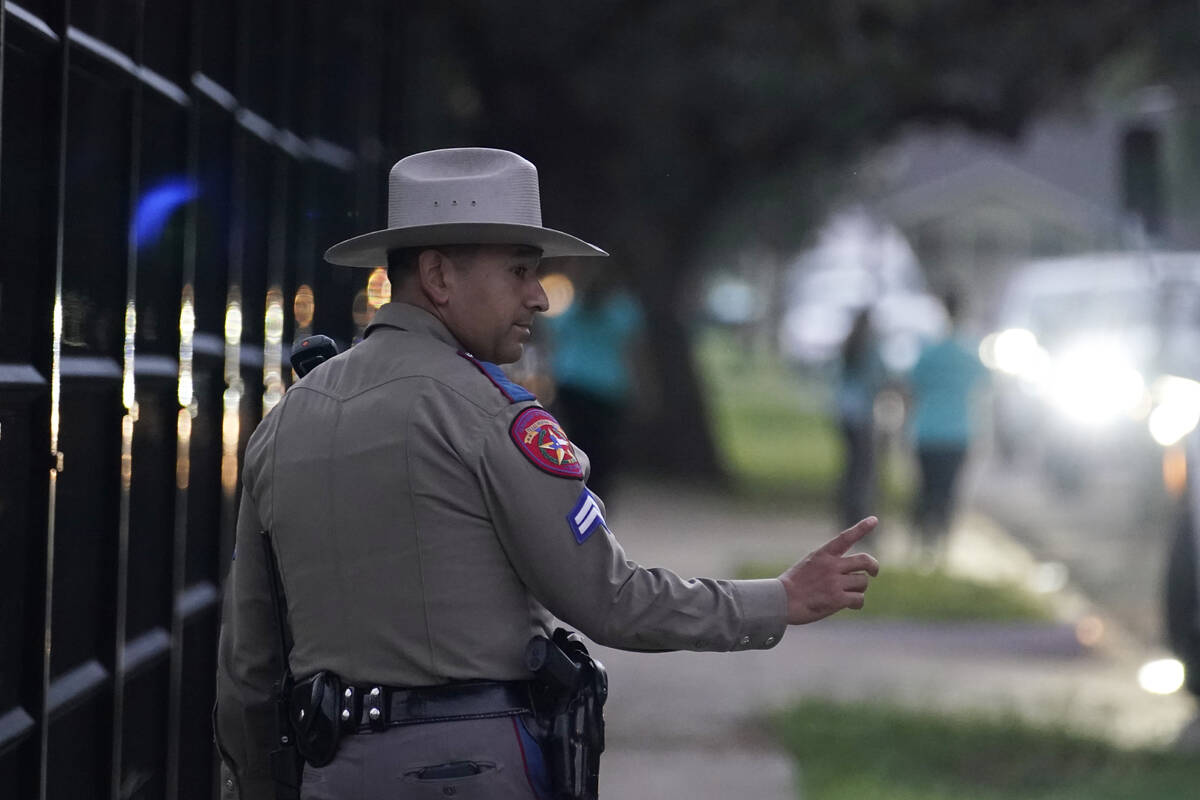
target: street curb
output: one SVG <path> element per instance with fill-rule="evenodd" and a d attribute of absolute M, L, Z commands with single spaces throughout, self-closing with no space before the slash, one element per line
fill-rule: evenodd
<path fill-rule="evenodd" d="M 987 552 L 1002 553 L 1006 564 L 1006 577 L 1047 600 L 1057 620 L 1075 627 L 1081 644 L 1119 662 L 1142 663 L 1148 650 L 1166 649 L 1133 634 L 1122 625 L 1115 616 L 1071 580 L 1064 566 L 1055 562 L 1042 561 L 1006 526 L 989 513 L 978 509 L 964 511 L 952 535 L 967 539 L 959 545 L 971 549 L 981 548 Z M 982 580 L 995 580 L 976 564 L 959 560 L 955 573 Z"/>

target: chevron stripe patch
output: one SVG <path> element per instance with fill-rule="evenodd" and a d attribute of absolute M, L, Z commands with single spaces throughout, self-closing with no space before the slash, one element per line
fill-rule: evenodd
<path fill-rule="evenodd" d="M 578 543 L 581 544 L 586 541 L 597 528 L 607 530 L 607 528 L 598 499 L 592 492 L 585 487 L 582 491 L 574 507 L 566 518 L 571 529 Z"/>

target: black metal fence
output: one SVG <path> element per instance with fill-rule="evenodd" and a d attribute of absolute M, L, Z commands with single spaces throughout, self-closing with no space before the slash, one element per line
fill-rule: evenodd
<path fill-rule="evenodd" d="M 288 344 L 311 329 L 349 340 L 371 313 L 365 272 L 322 267 L 323 247 L 379 222 L 389 125 L 385 89 L 400 67 L 383 42 L 400 34 L 400 13 L 391 4 L 354 0 L 1 0 L 3 62 L 0 132 L 0 644 L 0 796 L 20 798 L 208 798 L 216 792 L 210 721 L 220 590 L 231 546 L 241 450 L 250 431 L 289 381 Z"/>

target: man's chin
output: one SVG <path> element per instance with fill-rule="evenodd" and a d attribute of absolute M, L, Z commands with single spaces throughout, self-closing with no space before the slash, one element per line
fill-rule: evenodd
<path fill-rule="evenodd" d="M 500 363 L 509 364 L 517 362 L 523 357 L 524 351 L 524 345 L 518 345 L 513 353 L 510 353 L 511 357 L 507 357 Z"/>
<path fill-rule="evenodd" d="M 492 362 L 501 365 L 514 363 L 520 360 L 524 352 L 524 344 L 516 344 L 512 346 L 504 348 L 498 352 Z"/>

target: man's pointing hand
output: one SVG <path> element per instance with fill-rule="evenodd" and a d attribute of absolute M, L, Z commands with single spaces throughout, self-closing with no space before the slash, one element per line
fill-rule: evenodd
<path fill-rule="evenodd" d="M 788 601 L 787 620 L 789 624 L 803 624 L 819 620 L 845 608 L 862 609 L 870 577 L 878 576 L 879 562 L 867 553 L 845 554 L 859 541 L 878 526 L 878 518 L 871 516 L 860 521 L 805 557 L 787 570 L 779 578 L 785 586 Z"/>

